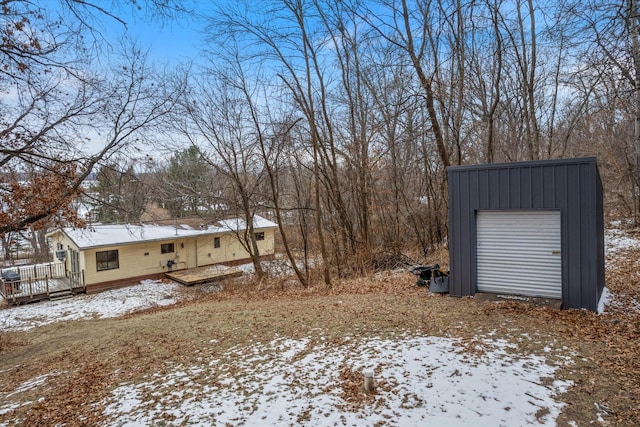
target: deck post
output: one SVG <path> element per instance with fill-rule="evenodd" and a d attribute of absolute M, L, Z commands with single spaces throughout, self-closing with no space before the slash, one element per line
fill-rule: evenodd
<path fill-rule="evenodd" d="M 47 275 L 46 274 L 45 279 L 46 293 L 48 298 L 50 295 L 49 288 L 49 284 L 48 280 L 49 276 Z"/>
<path fill-rule="evenodd" d="M 30 294 L 30 298 L 33 298 L 33 290 L 32 285 L 33 283 L 31 278 L 29 278 L 29 284 Z"/>

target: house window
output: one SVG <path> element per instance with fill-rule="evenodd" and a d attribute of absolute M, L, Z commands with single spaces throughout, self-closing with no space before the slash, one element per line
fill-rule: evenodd
<path fill-rule="evenodd" d="M 265 239 L 265 235 L 264 232 L 259 232 L 255 233 L 255 240 L 258 241 L 263 240 Z"/>
<path fill-rule="evenodd" d="M 110 250 L 106 251 L 96 252 L 96 265 L 97 271 L 101 271 L 115 269 L 119 269 L 119 259 L 118 250 Z"/>
<path fill-rule="evenodd" d="M 220 237 L 214 237 L 214 248 L 220 248 L 221 244 L 220 241 Z"/>
<path fill-rule="evenodd" d="M 174 251 L 174 243 L 164 243 L 166 244 L 161 244 L 161 253 L 164 254 L 169 253 L 173 253 Z"/>

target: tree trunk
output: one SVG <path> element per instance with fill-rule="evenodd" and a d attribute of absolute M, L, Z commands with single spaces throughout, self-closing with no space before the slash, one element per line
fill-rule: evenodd
<path fill-rule="evenodd" d="M 433 83 L 432 79 L 427 76 L 421 63 L 421 59 L 417 54 L 415 48 L 409 20 L 409 12 L 406 0 L 402 0 L 402 10 L 407 41 L 406 49 L 410 57 L 413 66 L 417 74 L 421 86 L 425 92 L 425 97 L 426 105 L 439 156 L 445 169 L 450 165 L 449 155 L 445 144 L 442 132 L 435 108 L 435 97 L 432 85 Z"/>
<path fill-rule="evenodd" d="M 635 219 L 636 226 L 640 224 L 640 48 L 638 22 L 638 4 L 637 0 L 629 0 L 629 25 L 631 38 L 632 50 L 635 72 L 635 127 L 634 131 L 635 149 L 635 192 L 634 197 Z"/>

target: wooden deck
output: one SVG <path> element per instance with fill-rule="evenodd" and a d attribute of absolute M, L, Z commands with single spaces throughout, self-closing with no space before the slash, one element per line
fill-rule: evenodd
<path fill-rule="evenodd" d="M 0 281 L 0 296 L 10 305 L 17 305 L 30 303 L 45 300 L 50 300 L 69 296 L 81 293 L 87 293 L 84 284 L 83 272 L 72 274 L 65 271 L 64 264 L 60 263 L 47 263 L 43 264 L 7 268 L 4 270 L 10 270 L 19 274 L 20 281 L 8 281 L 4 280 Z"/>
<path fill-rule="evenodd" d="M 46 300 L 51 300 L 77 294 L 86 293 L 86 288 L 81 284 L 72 281 L 68 278 L 63 277 L 61 278 L 30 279 L 16 283 L 2 283 L 0 294 L 6 301 L 10 305 L 18 305 L 31 303 Z"/>
<path fill-rule="evenodd" d="M 190 286 L 198 284 L 206 283 L 229 278 L 242 276 L 243 272 L 239 269 L 221 265 L 213 265 L 202 267 L 189 269 L 166 273 L 165 276 L 184 285 Z"/>

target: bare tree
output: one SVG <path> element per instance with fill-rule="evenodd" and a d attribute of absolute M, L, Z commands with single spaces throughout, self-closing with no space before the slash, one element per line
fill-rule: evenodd
<path fill-rule="evenodd" d="M 264 50 L 264 58 L 276 62 L 279 71 L 277 74 L 282 83 L 290 92 L 296 106 L 305 119 L 310 141 L 314 175 L 314 191 L 316 231 L 323 260 L 323 275 L 326 286 L 331 287 L 330 262 L 323 221 L 324 201 L 322 195 L 338 215 L 328 216 L 329 221 L 334 221 L 340 231 L 333 246 L 336 250 L 342 246 L 352 248 L 355 241 L 353 229 L 340 188 L 340 179 L 338 171 L 338 154 L 328 95 L 327 79 L 319 52 L 321 40 L 319 35 L 310 30 L 309 15 L 313 9 L 300 0 L 283 0 L 268 12 L 272 14 L 270 22 L 255 22 L 255 18 L 260 14 L 243 15 L 240 10 L 228 11 L 220 11 L 216 26 L 232 32 L 239 39 L 244 37 L 260 43 Z"/>
<path fill-rule="evenodd" d="M 97 72 L 90 62 L 103 40 L 99 34 L 100 19 L 108 18 L 126 24 L 115 12 L 91 1 L 61 1 L 59 7 L 51 8 L 49 2 L 15 0 L 3 2 L 3 21 L 1 25 L 0 57 L 3 65 L 0 75 L 0 90 L 4 92 L 0 105 L 0 172 L 3 178 L 0 184 L 0 195 L 3 199 L 24 200 L 26 209 L 0 212 L 0 233 L 40 224 L 53 216 L 60 218 L 73 198 L 80 194 L 80 184 L 89 175 L 96 164 L 131 142 L 142 130 L 162 117 L 174 102 L 174 94 L 163 90 L 162 78 L 157 80 L 145 63 L 143 54 L 135 48 L 128 52 L 113 74 Z M 29 169 L 31 175 L 60 180 L 57 197 L 48 199 L 33 192 L 28 198 L 20 198 L 30 184 L 17 179 Z M 151 1 L 144 4 L 157 13 L 170 15 L 183 9 Z M 93 47 L 84 40 L 88 33 L 93 36 Z"/>
<path fill-rule="evenodd" d="M 497 133 L 496 129 L 500 104 L 502 95 L 503 54 L 504 46 L 502 30 L 503 20 L 500 9 L 500 1 L 485 1 L 486 13 L 481 13 L 481 5 L 477 13 L 472 14 L 470 19 L 472 24 L 470 47 L 465 62 L 468 66 L 469 98 L 469 104 L 473 114 L 477 118 L 479 137 L 484 140 L 483 153 L 478 153 L 475 157 L 489 163 L 493 163 L 495 158 Z"/>
<path fill-rule="evenodd" d="M 573 121 L 573 127 L 583 132 L 579 127 L 586 124 L 583 120 L 597 117 L 601 122 L 605 117 L 600 113 L 613 107 L 616 113 L 612 113 L 613 122 L 605 121 L 610 134 L 602 140 L 608 140 L 612 137 L 625 138 L 625 143 L 619 140 L 611 141 L 611 145 L 616 147 L 613 154 L 604 155 L 600 160 L 607 164 L 607 170 L 617 170 L 616 177 L 609 183 L 619 197 L 616 203 L 617 207 L 626 206 L 628 210 L 627 214 L 634 215 L 638 224 L 640 216 L 640 74 L 639 7 L 636 0 L 614 3 L 594 1 L 568 2 L 565 7 L 566 15 L 573 20 L 575 31 L 571 38 L 573 54 L 578 58 L 576 62 L 580 66 L 571 74 L 577 88 L 587 95 L 580 111 Z M 625 127 L 629 129 L 622 132 Z"/>
<path fill-rule="evenodd" d="M 284 121 L 278 122 L 272 117 L 266 95 L 267 91 L 259 81 L 265 81 L 259 73 L 254 77 L 255 81 L 251 82 L 246 74 L 242 63 L 237 60 L 238 56 L 234 55 L 236 62 L 230 64 L 234 72 L 236 86 L 244 97 L 244 101 L 247 108 L 252 126 L 253 138 L 258 143 L 262 164 L 271 194 L 271 199 L 284 249 L 290 264 L 297 278 L 303 287 L 307 287 L 309 283 L 308 263 L 305 257 L 304 262 L 304 270 L 300 268 L 291 246 L 289 235 L 286 230 L 285 219 L 283 214 L 281 190 L 281 180 L 280 175 L 283 170 L 290 147 L 290 133 L 301 119 L 293 120 L 287 116 Z M 264 100 L 265 108 L 259 108 L 259 100 Z"/>
<path fill-rule="evenodd" d="M 631 55 L 616 53 L 614 48 L 633 41 L 619 31 L 616 43 L 611 35 L 589 45 L 579 27 L 581 12 L 595 8 L 607 9 L 600 1 L 582 5 L 572 1 L 521 0 L 515 3 L 493 0 L 467 2 L 460 0 L 382 0 L 375 2 L 332 2 L 320 0 L 271 0 L 252 5 L 247 14 L 247 2 L 220 10 L 213 19 L 210 34 L 218 55 L 235 69 L 232 81 L 241 91 L 250 126 L 245 123 L 247 138 L 243 150 L 252 152 L 259 140 L 260 168 L 271 187 L 270 198 L 279 218 L 289 207 L 304 215 L 313 215 L 315 226 L 309 226 L 309 217 L 300 218 L 300 235 L 315 231 L 328 287 L 333 274 L 349 273 L 341 259 L 362 259 L 374 252 L 417 244 L 424 254 L 446 239 L 447 197 L 446 167 L 456 164 L 553 158 L 568 155 L 589 155 L 606 152 L 600 143 L 579 141 L 578 135 L 598 135 L 599 141 L 610 141 L 614 134 L 623 135 L 621 122 L 614 121 L 610 132 L 599 134 L 588 129 L 587 117 L 599 117 L 606 105 L 593 99 L 602 96 L 620 103 L 629 87 L 625 85 L 615 95 L 606 79 L 612 75 L 631 76 L 621 71 L 607 72 L 605 63 L 613 58 L 633 72 Z M 301 197 L 283 197 L 284 175 L 290 177 L 292 188 L 307 188 L 310 178 L 313 186 Z M 605 13 L 591 29 L 607 34 Z M 617 120 L 628 113 L 628 103 L 619 107 Z M 296 200 L 301 206 L 288 206 L 283 200 Z"/>
<path fill-rule="evenodd" d="M 410 8 L 405 0 L 401 0 L 399 5 L 394 1 L 381 3 L 390 16 L 381 16 L 370 10 L 365 11 L 361 15 L 386 41 L 395 45 L 408 55 L 421 87 L 424 92 L 425 105 L 434 139 L 442 164 L 447 167 L 451 164 L 449 150 L 443 136 L 441 120 L 437 112 L 435 83 L 434 76 L 438 69 L 438 63 L 432 64 L 432 69 L 428 70 L 425 66 L 425 56 L 431 53 L 436 60 L 440 59 L 437 52 L 429 49 L 435 47 L 438 37 L 432 32 L 435 25 L 432 15 L 432 2 L 428 0 L 419 2 L 414 10 Z"/>
<path fill-rule="evenodd" d="M 239 214 L 247 226 L 241 232 L 238 238 L 250 255 L 258 278 L 264 277 L 264 272 L 260 263 L 260 255 L 254 231 L 254 217 L 259 204 L 264 176 L 260 160 L 259 145 L 252 132 L 251 109 L 246 103 L 242 91 L 236 84 L 229 70 L 212 68 L 201 78 L 194 78 L 190 89 L 183 97 L 182 108 L 176 116 L 175 121 L 177 128 L 199 154 L 226 182 L 219 182 L 220 187 L 228 189 L 226 201 L 231 211 Z"/>

